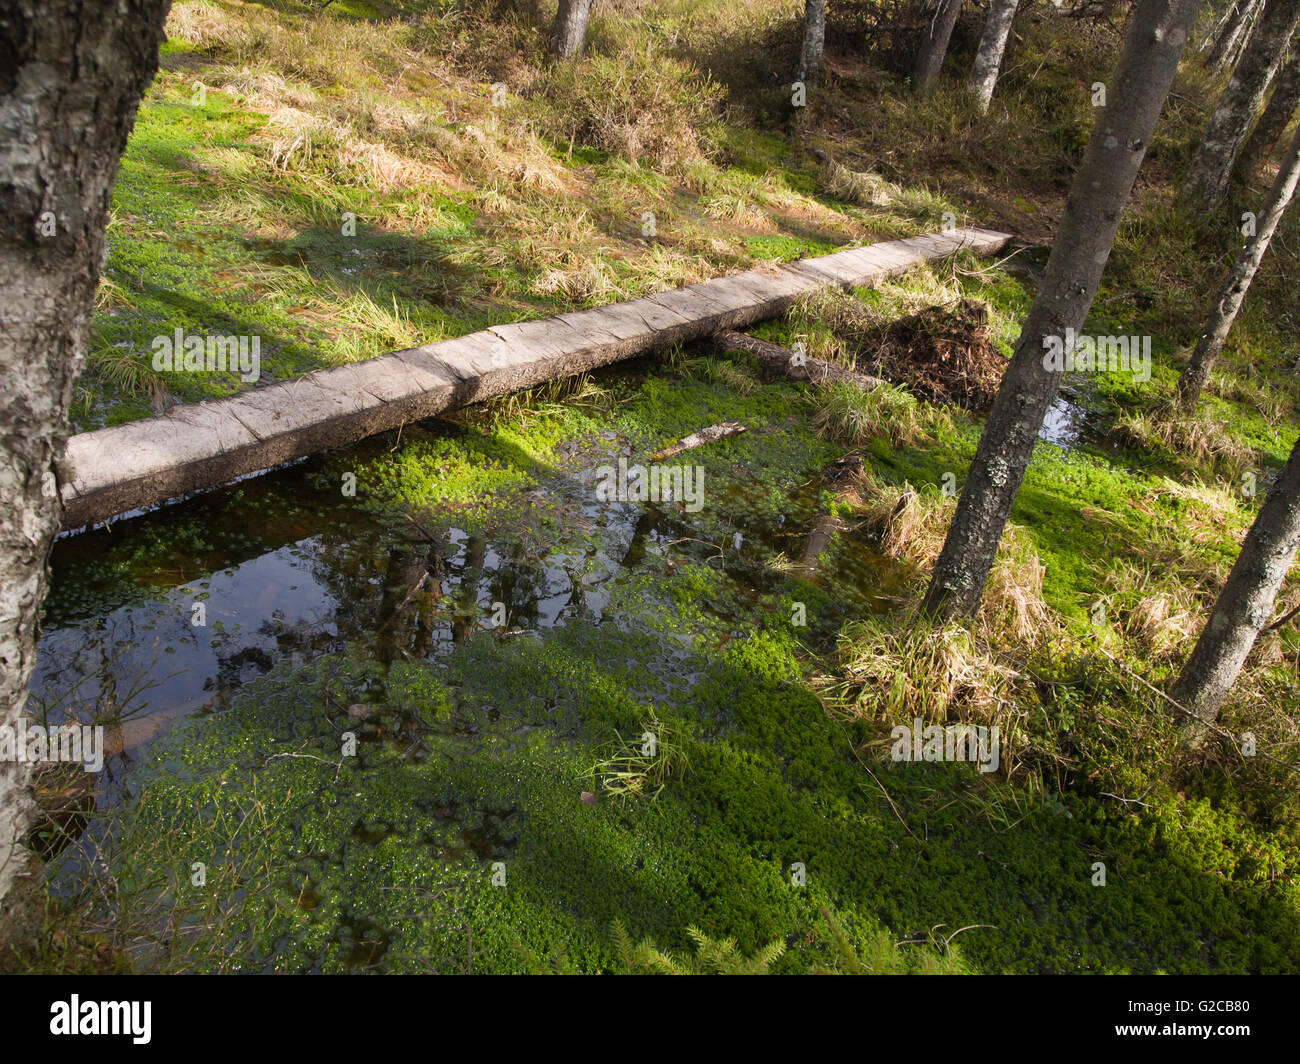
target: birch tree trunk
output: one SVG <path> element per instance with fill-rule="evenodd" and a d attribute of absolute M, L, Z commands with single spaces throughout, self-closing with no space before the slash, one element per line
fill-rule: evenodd
<path fill-rule="evenodd" d="M 1293 562 L 1300 540 L 1300 444 L 1299 440 L 1269 493 L 1243 543 L 1242 548 L 1197 642 L 1169 694 L 1198 718 L 1183 724 L 1182 739 L 1190 745 L 1200 745 L 1218 714 L 1260 632 L 1270 625 L 1277 593 Z"/>
<path fill-rule="evenodd" d="M 1065 338 L 1067 329 L 1081 329 L 1090 309 L 1125 206 L 1202 0 L 1141 0 L 1134 11 L 1120 60 L 1112 79 L 1109 106 L 1099 109 L 1094 130 L 1071 188 L 1044 275 L 987 420 L 922 605 L 922 611 L 941 619 L 975 612 L 1002 533 L 1046 413 L 1059 388 L 1063 370 L 1045 360 L 1045 337 Z"/>
<path fill-rule="evenodd" d="M 980 111 L 985 114 L 989 107 L 999 73 L 1007 41 L 1009 37 L 1019 0 L 991 0 L 989 9 L 973 67 L 970 84 Z"/>
<path fill-rule="evenodd" d="M 38 616 L 47 587 L 47 560 L 60 520 L 59 484 L 62 449 L 68 433 L 67 410 L 81 365 L 105 248 L 104 233 L 112 183 L 142 94 L 156 71 L 168 0 L 0 0 L 0 291 L 0 539 L 0 728 L 22 729 L 28 682 L 34 664 Z M 29 868 L 24 842 L 31 813 L 29 764 L 0 761 L 0 900 Z M 7 907 L 0 901 L 0 930 L 4 927 Z"/>
<path fill-rule="evenodd" d="M 1300 106 L 1300 49 L 1298 49 L 1284 65 L 1274 84 L 1273 91 L 1263 113 L 1242 149 L 1236 168 L 1237 175 L 1245 184 L 1253 181 L 1273 151 L 1287 126 Z"/>
<path fill-rule="evenodd" d="M 824 65 L 824 46 L 826 7 L 826 0 L 807 0 L 806 4 L 804 37 L 799 68 L 796 80 L 803 82 L 815 81 L 820 75 Z"/>
<path fill-rule="evenodd" d="M 553 31 L 553 53 L 558 60 L 567 60 L 581 57 L 585 47 L 585 41 L 592 0 L 560 0 Z"/>
<path fill-rule="evenodd" d="M 1235 161 L 1248 130 L 1300 19 L 1300 0 L 1267 0 L 1261 19 L 1228 83 L 1217 103 L 1187 170 L 1182 190 L 1183 200 L 1197 209 L 1208 210 L 1216 206 L 1226 193 Z"/>
<path fill-rule="evenodd" d="M 1255 221 L 1255 233 L 1243 247 L 1220 293 L 1193 352 L 1179 379 L 1177 387 L 1180 406 L 1188 411 L 1194 406 L 1206 382 L 1272 238 L 1300 182 L 1300 130 L 1289 145 L 1287 155 Z"/>
<path fill-rule="evenodd" d="M 940 73 L 948 48 L 952 32 L 960 12 L 961 0 L 938 0 L 938 5 L 924 32 L 914 65 L 912 79 L 913 88 L 918 95 L 926 96 L 932 88 Z"/>

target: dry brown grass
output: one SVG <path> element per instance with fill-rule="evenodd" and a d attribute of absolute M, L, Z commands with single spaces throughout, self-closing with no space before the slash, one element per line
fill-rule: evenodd
<path fill-rule="evenodd" d="M 1230 433 L 1227 426 L 1202 410 L 1188 415 L 1167 404 L 1145 411 L 1128 412 L 1119 417 L 1111 431 L 1111 436 L 1121 443 L 1151 450 L 1162 450 L 1176 458 L 1234 475 L 1250 469 L 1255 463 L 1255 453 Z"/>
<path fill-rule="evenodd" d="M 865 207 L 880 207 L 889 205 L 897 199 L 898 187 L 875 173 L 853 171 L 833 161 L 829 161 L 823 166 L 822 187 L 830 195 L 838 199 Z"/>
<path fill-rule="evenodd" d="M 957 501 L 931 492 L 919 493 L 909 485 L 883 485 L 866 472 L 857 477 L 853 486 L 861 505 L 857 512 L 865 528 L 879 537 L 880 548 L 887 556 L 911 562 L 927 575 L 939 557 Z M 1042 596 L 1045 569 L 1029 541 L 1025 528 L 1008 524 L 984 591 L 977 617 L 982 633 L 999 645 L 1009 640 L 1020 645 L 1035 645 L 1051 630 L 1050 618 Z"/>
<path fill-rule="evenodd" d="M 1164 572 L 1137 565 L 1124 559 L 1116 559 L 1102 582 L 1113 602 L 1133 602 L 1129 607 L 1119 609 L 1119 626 L 1125 638 L 1135 641 L 1146 657 L 1161 660 L 1181 659 L 1190 650 L 1192 634 L 1204 619 L 1203 606 L 1193 589 Z"/>
<path fill-rule="evenodd" d="M 847 625 L 841 636 L 838 651 L 841 680 L 833 689 L 837 706 L 851 716 L 895 723 L 919 717 L 925 720 L 959 719 L 966 723 L 986 725 L 1005 723 L 999 716 L 1011 705 L 1011 689 L 1020 675 L 995 656 L 970 629 L 956 622 L 938 627 L 901 625 L 873 619 Z"/>

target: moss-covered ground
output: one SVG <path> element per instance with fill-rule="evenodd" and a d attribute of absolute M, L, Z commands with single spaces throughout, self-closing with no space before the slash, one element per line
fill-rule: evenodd
<path fill-rule="evenodd" d="M 476 408 L 73 541 L 57 552 L 44 653 L 84 644 L 103 657 L 67 670 L 91 684 L 124 638 L 104 617 L 146 616 L 161 663 L 201 671 L 188 616 L 195 598 L 212 602 L 217 659 L 204 710 L 128 754 L 88 833 L 51 862 L 51 935 L 19 967 L 153 970 L 609 971 L 627 968 L 615 925 L 684 956 L 692 927 L 751 958 L 780 941 L 771 971 L 845 970 L 892 942 L 883 970 L 1292 972 L 1300 961 L 1297 807 L 1291 758 L 1300 703 L 1295 626 L 1263 638 L 1220 722 L 1270 755 L 1244 758 L 1230 742 L 1188 759 L 1174 745 L 1175 713 L 1157 691 L 1183 660 L 1269 481 L 1296 439 L 1296 324 L 1287 282 L 1294 219 L 1262 269 L 1196 419 L 1171 419 L 1162 407 L 1236 240 L 1180 216 L 1173 195 L 1214 80 L 1191 60 L 1176 84 L 1089 322 L 1091 332 L 1153 337 L 1152 381 L 1103 372 L 1066 378 L 1076 420 L 1067 446 L 1041 441 L 1015 505 L 999 581 L 976 628 L 907 642 L 905 621 L 980 433 L 980 416 L 889 395 L 850 414 L 868 428 L 852 439 L 819 392 L 763 379 L 740 358 L 694 349 Z M 608 302 L 772 259 L 938 228 L 944 213 L 1046 241 L 1090 127 L 1089 87 L 1113 65 L 1117 35 L 1044 11 L 1014 40 L 992 112 L 979 117 L 954 87 L 911 100 L 873 4 L 831 11 L 832 77 L 796 112 L 775 67 L 796 50 L 798 2 L 755 10 L 734 0 L 597 8 L 587 63 L 556 71 L 544 58 L 546 20 L 515 6 L 302 4 L 176 3 L 162 73 L 145 103 L 114 194 L 109 260 L 76 422 L 82 429 L 243 386 L 235 379 L 154 373 L 149 341 L 172 330 L 261 336 L 264 381 L 522 317 Z M 1009 356 L 1031 298 L 1041 251 L 998 265 L 964 256 L 841 301 L 816 299 L 754 332 L 837 360 L 870 354 L 871 329 L 925 307 L 984 302 L 994 348 Z M 704 469 L 704 507 L 599 500 L 597 470 L 726 419 L 748 431 L 672 460 Z M 889 760 L 889 729 L 921 706 L 939 722 L 999 723 L 1005 740 L 1001 771 Z M 307 623 L 264 588 L 261 561 L 286 558 L 321 615 Z M 851 448 L 866 458 L 856 495 L 821 474 Z M 917 522 L 901 544 L 884 521 L 909 486 Z M 815 565 L 802 564 L 809 537 L 828 514 L 841 526 Z M 959 28 L 953 64 L 969 62 L 971 31 Z"/>

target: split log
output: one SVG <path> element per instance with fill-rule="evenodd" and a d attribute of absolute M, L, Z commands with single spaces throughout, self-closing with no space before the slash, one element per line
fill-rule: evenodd
<path fill-rule="evenodd" d="M 833 363 L 807 355 L 800 355 L 782 346 L 731 330 L 717 333 L 713 340 L 722 350 L 741 350 L 753 355 L 763 369 L 800 381 L 819 383 L 849 383 L 869 392 L 884 383 L 881 379 L 844 368 Z"/>
<path fill-rule="evenodd" d="M 746 431 L 745 426 L 736 421 L 722 423 L 705 428 L 682 438 L 676 443 L 652 455 L 652 460 L 657 461 L 694 448 L 738 435 Z"/>

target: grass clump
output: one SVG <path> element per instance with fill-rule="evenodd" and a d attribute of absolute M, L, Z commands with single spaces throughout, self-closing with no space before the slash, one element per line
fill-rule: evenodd
<path fill-rule="evenodd" d="M 1254 466 L 1255 452 L 1222 422 L 1201 409 L 1188 415 L 1167 404 L 1161 404 L 1149 409 L 1121 413 L 1111 429 L 1111 436 L 1120 443 L 1166 454 L 1184 464 L 1206 467 L 1236 477 Z"/>
<path fill-rule="evenodd" d="M 894 446 L 911 444 L 927 436 L 940 414 L 922 406 L 915 397 L 901 388 L 886 383 L 868 392 L 848 383 L 833 383 L 821 387 L 813 427 L 828 438 L 857 446 L 877 438 L 887 439 Z"/>
<path fill-rule="evenodd" d="M 839 647 L 841 681 L 834 689 L 836 705 L 855 719 L 886 721 L 893 724 L 919 718 L 930 720 L 960 719 L 964 723 L 987 725 L 1002 723 L 999 712 L 1008 701 L 1017 672 L 998 660 L 986 644 L 966 626 L 955 622 L 935 628 L 872 618 L 847 625 L 842 632 Z"/>
<path fill-rule="evenodd" d="M 610 152 L 634 163 L 644 160 L 662 172 L 677 172 L 706 161 L 717 152 L 713 132 L 718 120 L 722 89 L 689 63 L 647 48 L 588 58 L 583 64 L 560 64 L 541 80 L 534 91 L 546 100 L 538 115 L 542 127 L 556 140 Z"/>
<path fill-rule="evenodd" d="M 633 798 L 657 798 L 670 779 L 681 779 L 690 767 L 685 749 L 677 739 L 674 730 L 658 719 L 652 711 L 648 721 L 642 722 L 641 736 L 633 743 L 618 736 L 612 753 L 601 758 L 592 769 L 592 774 L 607 794 L 621 801 Z"/>

